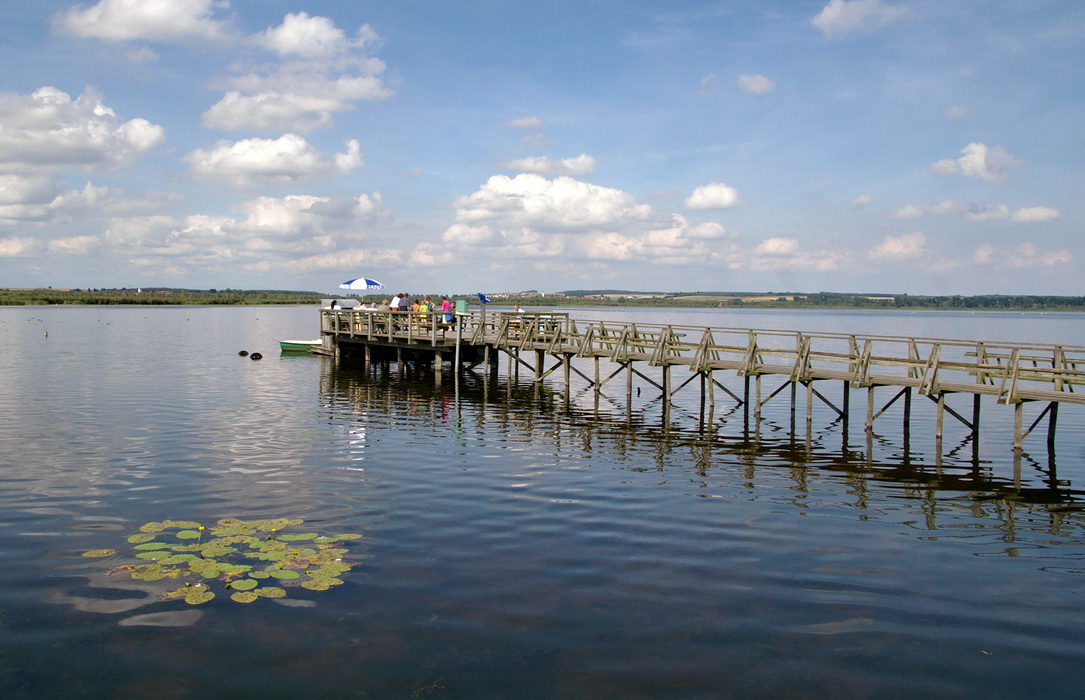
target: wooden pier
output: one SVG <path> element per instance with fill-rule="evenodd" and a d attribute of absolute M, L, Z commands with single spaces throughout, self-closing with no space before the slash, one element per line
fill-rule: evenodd
<path fill-rule="evenodd" d="M 794 418 L 800 390 L 804 393 L 808 431 L 815 398 L 829 407 L 846 423 L 853 411 L 852 392 L 865 389 L 865 429 L 872 432 L 875 421 L 897 402 L 902 402 L 905 434 L 911 422 L 913 396 L 925 397 L 935 403 L 935 440 L 940 452 L 946 414 L 963 424 L 977 443 L 983 399 L 1015 410 L 1013 448 L 1020 452 L 1024 439 L 1045 423 L 1049 450 L 1053 446 L 1060 403 L 1085 404 L 1085 347 L 1075 346 L 732 328 L 574 320 L 564 313 L 460 313 L 453 324 L 445 324 L 440 313 L 421 314 L 359 310 L 321 310 L 321 333 L 325 350 L 343 356 L 360 356 L 366 362 L 419 362 L 433 366 L 439 378 L 446 362 L 456 371 L 481 364 L 496 373 L 501 355 L 507 358 L 510 375 L 524 367 L 538 383 L 560 371 L 568 398 L 572 374 L 580 376 L 597 395 L 609 383 L 624 377 L 627 406 L 631 403 L 635 376 L 660 392 L 664 419 L 668 421 L 673 396 L 690 385 L 699 389 L 701 427 L 713 427 L 719 395 L 759 423 L 764 405 L 786 391 Z M 948 395 L 971 396 L 971 406 L 964 410 L 946 405 Z M 843 384 L 839 400 L 833 400 L 823 388 L 833 381 Z M 1026 427 L 1025 405 L 1044 406 Z M 741 387 L 728 387 L 729 376 L 741 380 Z M 684 372 L 684 378 L 674 376 L 674 369 Z M 656 368 L 650 377 L 644 368 Z"/>

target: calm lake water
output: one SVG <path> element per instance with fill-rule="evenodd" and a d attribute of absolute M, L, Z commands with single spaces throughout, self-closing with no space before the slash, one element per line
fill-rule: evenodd
<path fill-rule="evenodd" d="M 980 446 L 974 451 L 963 426 L 947 424 L 943 456 L 933 450 L 933 403 L 917 398 L 908 442 L 892 408 L 868 441 L 859 416 L 847 430 L 824 406 L 815 409 L 810 436 L 792 431 L 786 400 L 769 404 L 755 441 L 736 412 L 721 411 L 717 435 L 696 433 L 696 392 L 680 393 L 669 425 L 648 385 L 626 414 L 623 380 L 596 406 L 581 381 L 566 402 L 561 380 L 534 387 L 529 373 L 445 375 L 439 385 L 427 371 L 338 366 L 329 358 L 279 355 L 277 340 L 317 336 L 317 310 L 302 308 L 0 307 L 0 695 L 6 698 L 375 697 L 499 698 L 1078 697 L 1085 677 L 1085 412 L 1063 406 L 1053 455 L 1042 437 L 1031 436 L 1017 461 L 1011 448 L 1013 410 L 985 404 Z M 364 535 L 342 545 L 352 566 L 330 590 L 311 590 L 281 579 L 287 597 L 235 603 L 221 580 L 208 579 L 218 596 L 202 606 L 158 597 L 178 581 L 136 581 L 121 567 L 147 563 L 128 540 L 147 522 L 173 519 L 213 525 L 222 518 L 260 519 L 304 519 L 284 532 Z M 576 318 L 1085 345 L 1085 314 L 575 309 Z M 81 556 L 99 548 L 117 551 L 100 559 Z M 238 350 L 263 353 L 260 362 L 238 356 Z"/>

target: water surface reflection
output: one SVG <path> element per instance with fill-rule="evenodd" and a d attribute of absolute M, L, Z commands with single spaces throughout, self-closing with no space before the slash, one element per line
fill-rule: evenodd
<path fill-rule="evenodd" d="M 1085 634 L 1078 623 L 1083 578 L 1081 427 L 1060 427 L 1058 459 L 1025 455 L 1016 471 L 1003 419 L 990 417 L 980 459 L 953 433 L 941 458 L 932 449 L 930 421 L 918 419 L 907 442 L 889 419 L 871 439 L 822 412 L 795 431 L 786 404 L 770 404 L 761 424 L 748 429 L 739 413 L 724 414 L 712 435 L 697 430 L 697 410 L 681 402 L 669 421 L 647 390 L 626 411 L 624 395 L 565 394 L 561 384 L 474 373 L 437 383 L 429 372 L 368 371 L 316 357 L 284 358 L 270 351 L 277 338 L 309 336 L 316 313 L 303 309 L 183 309 L 164 315 L 118 310 L 47 310 L 50 335 L 3 323 L 11 350 L 0 359 L 5 388 L 0 400 L 0 685 L 6 697 L 284 696 L 310 694 L 315 683 L 329 696 L 540 697 L 1019 696 L 1071 694 L 1085 681 Z M 333 592 L 290 595 L 305 607 L 213 602 L 193 610 L 103 576 L 124 558 L 86 561 L 83 550 L 118 546 L 144 522 L 172 517 L 211 522 L 224 517 L 300 517 L 316 531 L 360 532 L 358 565 Z M 86 343 L 90 338 L 127 339 L 116 354 Z M 263 351 L 261 363 L 237 357 L 238 349 Z"/>

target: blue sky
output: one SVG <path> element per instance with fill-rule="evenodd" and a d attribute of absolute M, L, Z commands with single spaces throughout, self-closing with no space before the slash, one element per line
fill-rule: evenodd
<path fill-rule="evenodd" d="M 930 294 L 1084 294 L 1085 3 L 1065 1 L 925 0 L 749 0 L 669 3 L 605 0 L 522 2 L 198 0 L 8 0 L 0 13 L 0 286 L 258 288 L 331 290 L 348 277 L 372 276 L 393 290 L 459 293 L 604 288 L 656 291 L 822 291 Z"/>

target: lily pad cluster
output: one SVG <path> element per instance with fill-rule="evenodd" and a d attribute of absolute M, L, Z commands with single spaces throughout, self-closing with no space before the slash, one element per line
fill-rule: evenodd
<path fill-rule="evenodd" d="M 177 580 L 180 586 L 163 593 L 162 600 L 181 599 L 191 605 L 202 604 L 216 598 L 216 589 L 238 603 L 251 603 L 261 598 L 281 598 L 287 595 L 286 586 L 299 585 L 307 590 L 322 591 L 343 583 L 342 576 L 355 565 L 345 560 L 347 550 L 343 543 L 362 537 L 358 534 L 322 535 L 316 532 L 284 533 L 285 529 L 303 524 L 301 519 L 243 520 L 225 517 L 209 528 L 194 521 L 167 520 L 147 523 L 127 539 L 139 559 L 147 563 L 122 565 L 110 571 L 110 575 L 127 573 L 134 579 L 146 581 Z M 114 556 L 114 548 L 85 551 L 84 557 Z"/>

